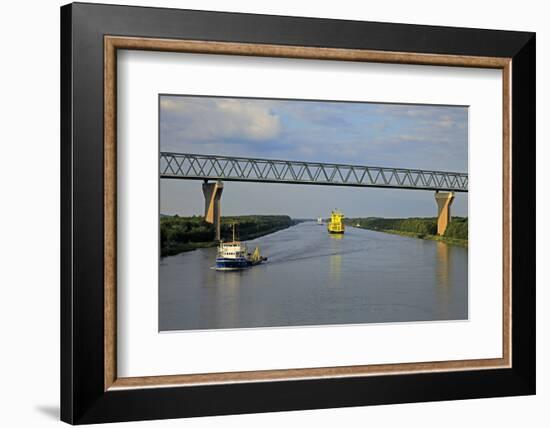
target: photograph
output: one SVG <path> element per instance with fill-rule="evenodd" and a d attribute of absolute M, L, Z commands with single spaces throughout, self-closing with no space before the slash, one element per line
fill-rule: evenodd
<path fill-rule="evenodd" d="M 417 322 L 468 321 L 468 106 L 385 103 L 362 101 L 282 99 L 205 96 L 194 94 L 160 94 L 158 98 L 159 130 L 159 332 L 177 331 Z"/>

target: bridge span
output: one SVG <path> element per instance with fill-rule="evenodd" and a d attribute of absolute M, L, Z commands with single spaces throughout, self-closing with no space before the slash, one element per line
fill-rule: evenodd
<path fill-rule="evenodd" d="M 281 160 L 181 153 L 160 152 L 160 177 L 167 179 L 187 179 L 239 181 L 320 185 L 354 186 L 454 192 L 468 192 L 468 173 L 412 169 L 343 164 Z"/>
<path fill-rule="evenodd" d="M 220 239 L 220 219 L 221 215 L 220 200 L 223 189 L 223 181 L 231 181 L 341 186 L 368 187 L 393 189 L 434 191 L 438 210 L 438 234 L 443 235 L 450 220 L 450 207 L 454 198 L 454 192 L 468 192 L 468 173 L 440 171 L 345 164 L 282 160 L 182 153 L 160 152 L 160 179 L 187 179 L 204 180 L 203 191 L 205 198 L 205 220 L 216 225 L 216 238 Z"/>

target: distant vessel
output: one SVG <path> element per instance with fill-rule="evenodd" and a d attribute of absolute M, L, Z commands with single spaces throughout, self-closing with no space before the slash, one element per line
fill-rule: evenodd
<path fill-rule="evenodd" d="M 334 234 L 343 234 L 345 229 L 345 227 L 343 222 L 344 214 L 337 210 L 331 212 L 331 218 L 327 228 L 329 233 Z"/>
<path fill-rule="evenodd" d="M 233 223 L 233 240 L 230 242 L 220 242 L 216 259 L 215 269 L 221 271 L 227 271 L 242 270 L 261 263 L 268 259 L 265 257 L 261 256 L 259 248 L 257 246 L 252 254 L 248 252 L 246 244 L 235 239 L 235 226 Z"/>
<path fill-rule="evenodd" d="M 320 216 L 317 220 L 317 224 L 319 225 L 323 225 L 323 220 Z"/>

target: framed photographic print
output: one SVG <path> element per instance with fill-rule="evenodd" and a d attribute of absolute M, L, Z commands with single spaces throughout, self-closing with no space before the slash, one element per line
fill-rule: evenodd
<path fill-rule="evenodd" d="M 535 35 L 531 33 L 75 3 L 61 8 L 62 246 L 61 320 L 62 420 L 74 424 L 535 394 Z"/>

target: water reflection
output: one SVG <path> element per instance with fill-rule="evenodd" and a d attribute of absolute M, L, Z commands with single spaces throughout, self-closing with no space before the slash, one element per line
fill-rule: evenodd
<path fill-rule="evenodd" d="M 339 287 L 341 284 L 342 255 L 341 252 L 342 246 L 340 241 L 343 240 L 344 236 L 343 234 L 329 234 L 330 241 L 331 247 L 331 255 L 329 258 L 329 274 L 331 279 L 330 286 L 333 287 Z"/>
<path fill-rule="evenodd" d="M 214 291 L 216 295 L 223 294 L 223 299 L 216 298 L 217 303 L 215 312 L 217 313 L 208 315 L 217 317 L 220 324 L 231 325 L 235 325 L 239 319 L 240 288 L 242 273 L 244 272 L 236 271 L 228 271 L 230 272 L 225 272 L 221 275 L 216 274 L 215 289 Z"/>
<path fill-rule="evenodd" d="M 330 256 L 330 263 L 329 272 L 332 280 L 331 284 L 334 286 L 339 286 L 341 282 L 341 275 L 342 255 L 337 254 Z"/>
<path fill-rule="evenodd" d="M 435 243 L 436 257 L 437 263 L 435 264 L 437 281 L 435 282 L 438 301 L 439 311 L 442 316 L 448 316 L 450 309 L 451 292 L 452 282 L 450 272 L 450 246 L 443 242 L 438 241 Z"/>

